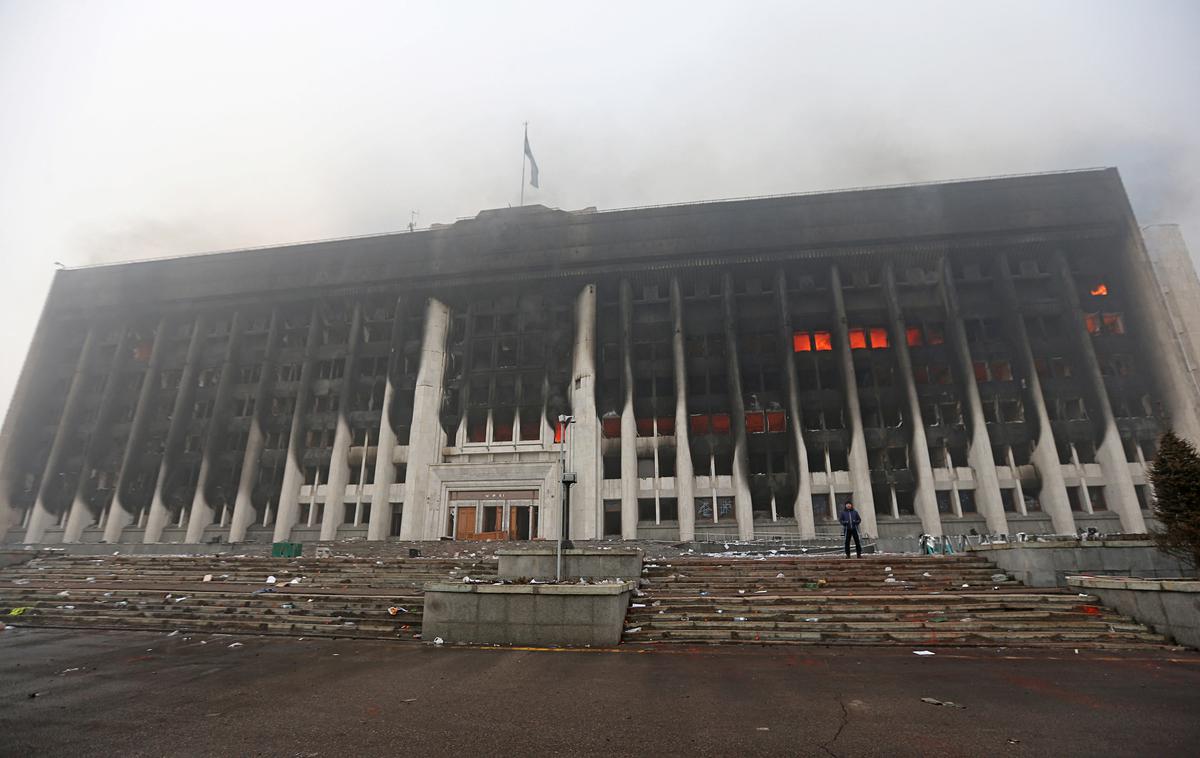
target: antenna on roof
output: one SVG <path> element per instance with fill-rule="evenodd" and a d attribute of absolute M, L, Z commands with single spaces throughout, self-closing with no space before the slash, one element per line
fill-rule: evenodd
<path fill-rule="evenodd" d="M 418 211 L 412 210 L 410 213 L 410 221 L 407 227 L 409 232 L 413 232 L 416 226 L 415 221 L 420 214 Z"/>

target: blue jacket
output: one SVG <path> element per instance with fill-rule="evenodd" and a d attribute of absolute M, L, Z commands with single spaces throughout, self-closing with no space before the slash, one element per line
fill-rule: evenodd
<path fill-rule="evenodd" d="M 857 532 L 861 521 L 861 517 L 857 510 L 847 510 L 843 509 L 839 514 L 839 520 L 843 529 L 843 534 L 850 530 Z"/>

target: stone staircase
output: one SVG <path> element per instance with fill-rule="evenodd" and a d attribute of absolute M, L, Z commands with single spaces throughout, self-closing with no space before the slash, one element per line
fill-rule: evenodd
<path fill-rule="evenodd" d="M 420 640 L 424 584 L 429 581 L 495 577 L 495 560 L 439 558 L 398 558 L 379 560 L 355 558 L 291 559 L 254 557 L 154 556 L 102 557 L 56 555 L 39 557 L 0 570 L 0 621 L 30 627 L 157 630 L 190 633 L 227 633 Z M 265 582 L 270 575 L 276 578 L 274 585 Z"/>
<path fill-rule="evenodd" d="M 860 559 L 828 558 L 675 558 L 646 563 L 643 571 L 644 585 L 627 616 L 623 643 L 702 643 L 947 646 L 1024 646 L 1084 648 L 1134 648 L 1164 645 L 1166 640 L 1139 623 L 1099 606 L 1097 598 L 1064 591 L 1029 588 L 1015 581 L 982 558 L 971 556 L 873 556 Z"/>

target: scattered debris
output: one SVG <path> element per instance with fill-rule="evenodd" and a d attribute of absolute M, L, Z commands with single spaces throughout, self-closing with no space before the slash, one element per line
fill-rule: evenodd
<path fill-rule="evenodd" d="M 625 634 L 630 634 L 640 632 L 642 628 L 639 626 L 640 627 L 635 627 L 625 630 Z"/>
<path fill-rule="evenodd" d="M 74 667 L 68 668 L 61 671 L 57 673 L 60 677 L 69 673 L 82 670 L 82 667 Z"/>
<path fill-rule="evenodd" d="M 924 650 L 914 650 L 914 655 L 925 656 L 931 656 L 936 654 L 932 651 Z"/>
<path fill-rule="evenodd" d="M 244 644 L 240 642 L 234 642 L 227 646 L 230 648 L 239 648 L 244 646 Z"/>
<path fill-rule="evenodd" d="M 70 594 L 69 591 L 64 590 L 56 594 L 57 597 L 69 597 Z"/>
<path fill-rule="evenodd" d="M 276 584 L 277 580 L 274 575 L 269 575 L 264 583 L 271 585 Z"/>
<path fill-rule="evenodd" d="M 920 701 L 933 705 L 949 707 L 961 709 L 965 709 L 966 706 L 947 701 L 942 701 L 928 697 L 922 697 Z"/>
<path fill-rule="evenodd" d="M 993 574 L 991 578 L 993 582 L 1004 582 L 1008 580 L 1007 574 L 997 573 L 998 574 Z"/>
<path fill-rule="evenodd" d="M 202 578 L 202 582 L 211 582 L 213 579 L 213 575 L 211 574 L 207 574 Z"/>
<path fill-rule="evenodd" d="M 30 610 L 30 607 L 14 607 L 9 611 L 7 615 L 11 617 L 15 616 L 19 616 L 23 615 L 26 611 Z"/>
<path fill-rule="evenodd" d="M 435 637 L 433 641 L 435 645 L 440 646 L 444 644 L 444 640 L 440 637 Z"/>
<path fill-rule="evenodd" d="M 190 596 L 181 596 L 183 597 L 175 598 L 172 602 L 178 603 L 183 601 L 189 599 Z"/>
<path fill-rule="evenodd" d="M 408 699 L 404 699 L 399 702 L 403 703 L 412 703 L 417 701 L 417 698 L 410 698 Z"/>
<path fill-rule="evenodd" d="M 180 631 L 179 630 L 175 630 L 173 631 L 166 636 L 171 637 L 172 637 L 180 635 Z"/>
<path fill-rule="evenodd" d="M 769 727 L 757 727 L 756 730 L 759 731 L 770 731 Z"/>

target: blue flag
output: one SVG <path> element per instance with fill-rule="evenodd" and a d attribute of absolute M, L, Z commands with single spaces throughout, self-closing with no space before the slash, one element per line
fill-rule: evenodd
<path fill-rule="evenodd" d="M 524 144 L 524 152 L 529 161 L 530 167 L 530 185 L 535 188 L 539 188 L 539 169 L 530 147 L 527 134 L 526 133 Z"/>

